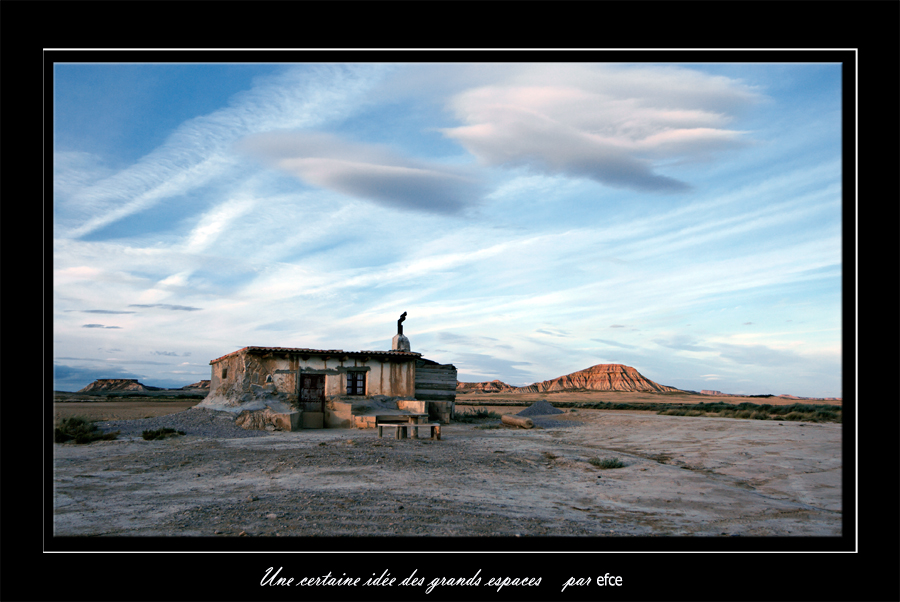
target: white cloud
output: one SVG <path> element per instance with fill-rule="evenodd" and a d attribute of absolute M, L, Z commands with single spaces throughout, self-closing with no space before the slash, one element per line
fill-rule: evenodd
<path fill-rule="evenodd" d="M 235 221 L 253 210 L 255 203 L 253 199 L 241 198 L 239 199 L 231 199 L 215 207 L 198 219 L 198 224 L 190 233 L 184 247 L 185 253 L 201 253 L 210 247 L 222 233 L 233 226 Z"/>
<path fill-rule="evenodd" d="M 442 129 L 488 166 L 527 166 L 541 173 L 586 177 L 611 186 L 663 192 L 686 191 L 690 185 L 655 172 L 653 160 L 683 160 L 706 158 L 710 153 L 742 145 L 743 133 L 722 127 L 732 118 L 724 112 L 753 102 L 758 95 L 737 82 L 676 69 L 627 67 L 554 65 L 519 71 L 506 83 L 473 88 L 455 95 L 449 106 L 464 125 Z"/>
<path fill-rule="evenodd" d="M 477 203 L 481 196 L 479 184 L 472 175 L 435 164 L 404 158 L 384 146 L 349 142 L 332 135 L 316 132 L 288 132 L 280 131 L 248 136 L 237 146 L 248 153 L 265 159 L 274 166 L 292 174 L 311 184 L 394 208 L 453 214 Z"/>
<path fill-rule="evenodd" d="M 158 148 L 133 165 L 72 193 L 64 210 L 67 214 L 87 216 L 78 223 L 70 223 L 60 235 L 75 238 L 86 235 L 125 217 L 149 208 L 163 200 L 233 176 L 243 166 L 231 149 L 234 142 L 247 134 L 279 128 L 298 128 L 321 124 L 335 117 L 360 100 L 359 93 L 378 78 L 378 68 L 365 75 L 357 68 L 323 68 L 315 69 L 289 69 L 279 75 L 261 79 L 254 88 L 233 97 L 230 106 L 185 122 Z"/>

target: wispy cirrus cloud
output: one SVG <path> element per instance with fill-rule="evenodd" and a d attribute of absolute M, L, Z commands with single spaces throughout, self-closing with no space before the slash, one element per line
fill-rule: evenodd
<path fill-rule="evenodd" d="M 630 349 L 635 349 L 638 347 L 636 346 L 605 339 L 592 338 L 591 341 L 598 342 L 610 346 L 623 348 Z"/>
<path fill-rule="evenodd" d="M 241 167 L 240 157 L 234 154 L 232 146 L 238 139 L 249 134 L 283 128 L 308 127 L 326 122 L 359 101 L 361 92 L 380 76 L 377 69 L 366 72 L 352 67 L 289 68 L 277 75 L 260 78 L 256 86 L 234 96 L 229 106 L 187 121 L 179 126 L 162 145 L 134 164 L 117 171 L 95 169 L 96 174 L 89 181 L 82 175 L 80 181 L 71 165 L 88 160 L 70 153 L 58 157 L 65 167 L 58 173 L 72 184 L 66 186 L 67 195 L 56 214 L 58 233 L 69 238 L 83 237 L 126 217 L 154 206 L 164 200 L 231 178 Z"/>
<path fill-rule="evenodd" d="M 155 304 L 129 304 L 129 307 L 150 308 L 158 308 L 175 311 L 200 311 L 202 308 L 187 306 L 167 304 L 157 303 Z"/>
<path fill-rule="evenodd" d="M 571 333 L 567 331 L 562 330 L 546 329 L 536 329 L 535 332 L 561 338 L 570 337 Z"/>

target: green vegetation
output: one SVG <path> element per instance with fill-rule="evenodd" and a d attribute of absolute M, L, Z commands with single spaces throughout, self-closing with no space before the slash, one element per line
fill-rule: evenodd
<path fill-rule="evenodd" d="M 156 430 L 145 430 L 141 433 L 144 440 L 154 440 L 163 439 L 170 436 L 181 435 L 185 435 L 185 432 L 169 428 L 164 428 Z"/>
<path fill-rule="evenodd" d="M 469 423 L 473 423 L 481 420 L 492 419 L 499 419 L 502 417 L 495 412 L 480 408 L 472 412 L 458 413 L 454 412 L 452 416 L 452 422 Z"/>
<path fill-rule="evenodd" d="M 593 466 L 603 469 L 613 469 L 625 467 L 625 464 L 617 458 L 602 458 L 594 457 L 587 460 Z"/>
<path fill-rule="evenodd" d="M 682 405 L 661 409 L 657 413 L 663 415 L 692 416 L 712 416 L 741 419 L 803 421 L 810 422 L 842 422 L 841 406 L 822 404 L 805 404 L 797 403 L 780 406 L 768 404 L 757 404 L 746 402 L 738 404 L 727 404 L 719 402 L 688 405 Z"/>
<path fill-rule="evenodd" d="M 842 422 L 842 409 L 840 405 L 796 403 L 785 405 L 760 404 L 748 402 L 733 404 L 720 401 L 693 403 L 623 402 L 565 402 L 553 401 L 552 406 L 559 408 L 571 408 L 611 410 L 653 411 L 660 415 L 721 417 L 741 419 L 802 421 L 811 422 Z M 478 418 L 468 419 L 465 416 L 500 417 L 481 408 L 470 414 L 454 414 L 453 419 L 462 422 L 471 422 Z M 532 402 L 523 402 L 515 405 L 529 406 Z M 750 397 L 771 397 L 771 395 L 759 395 Z"/>
<path fill-rule="evenodd" d="M 107 433 L 103 433 L 94 423 L 83 417 L 77 416 L 63 418 L 58 422 L 54 430 L 54 441 L 57 443 L 63 443 L 69 441 L 73 441 L 77 444 L 85 444 L 100 440 L 113 440 L 117 438 L 119 431 Z"/>

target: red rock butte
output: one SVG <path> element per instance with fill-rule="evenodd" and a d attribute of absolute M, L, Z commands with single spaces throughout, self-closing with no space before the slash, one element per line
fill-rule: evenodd
<path fill-rule="evenodd" d="M 663 392 L 678 392 L 678 389 L 656 383 L 644 377 L 634 368 L 619 364 L 599 364 L 583 370 L 523 387 L 512 387 L 498 380 L 482 383 L 458 383 L 457 392 L 497 392 L 520 393 L 541 393 L 545 392 L 586 390 L 599 391 Z"/>

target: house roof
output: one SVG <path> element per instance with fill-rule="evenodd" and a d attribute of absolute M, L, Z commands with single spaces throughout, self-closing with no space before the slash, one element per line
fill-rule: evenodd
<path fill-rule="evenodd" d="M 403 358 L 414 359 L 421 357 L 421 353 L 394 350 L 386 351 L 347 351 L 335 349 L 328 350 L 305 348 L 271 347 L 266 347 L 248 346 L 210 361 L 211 364 L 242 352 L 257 354 L 264 353 L 282 353 L 337 356 L 338 355 L 353 357 L 367 356 L 374 357 L 390 356 L 394 357 L 398 356 Z"/>

